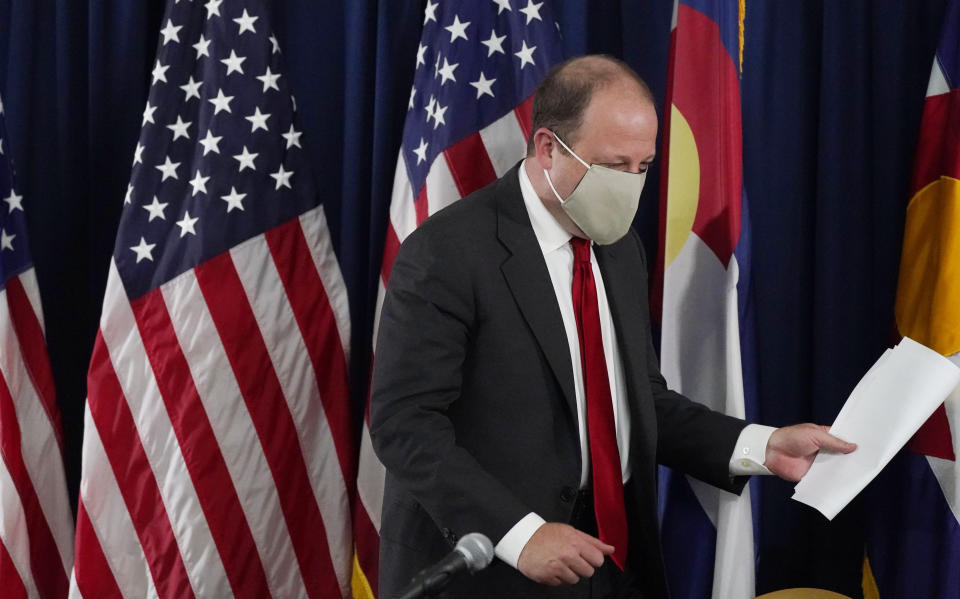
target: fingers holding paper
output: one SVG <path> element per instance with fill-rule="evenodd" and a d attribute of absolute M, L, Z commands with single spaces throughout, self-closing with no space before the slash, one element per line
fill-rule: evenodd
<path fill-rule="evenodd" d="M 807 423 L 779 428 L 772 433 L 767 444 L 765 459 L 765 465 L 771 472 L 784 479 L 798 482 L 809 469 L 819 451 L 847 454 L 855 450 L 856 446 L 828 433 L 829 427 Z"/>

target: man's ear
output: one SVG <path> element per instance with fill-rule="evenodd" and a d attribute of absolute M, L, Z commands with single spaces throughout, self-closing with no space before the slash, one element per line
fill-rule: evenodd
<path fill-rule="evenodd" d="M 539 128 L 534 134 L 533 140 L 534 144 L 534 157 L 542 169 L 549 170 L 552 166 L 553 151 L 555 147 L 555 139 L 553 134 L 549 129 L 543 128 Z"/>

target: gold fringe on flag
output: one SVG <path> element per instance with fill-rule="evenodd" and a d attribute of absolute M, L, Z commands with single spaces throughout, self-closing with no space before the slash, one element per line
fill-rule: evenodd
<path fill-rule="evenodd" d="M 353 567 L 351 585 L 353 599 L 375 599 L 375 594 L 371 588 L 369 583 L 360 565 L 356 552 L 354 552 Z"/>
<path fill-rule="evenodd" d="M 738 5 L 738 25 L 739 57 L 739 67 L 738 72 L 742 77 L 743 61 L 744 37 L 745 23 L 745 4 L 746 0 L 739 0 Z"/>
<path fill-rule="evenodd" d="M 864 596 L 864 599 L 879 599 L 879 593 L 877 585 L 873 575 L 869 560 L 865 554 L 863 565 L 862 578 L 862 588 Z"/>

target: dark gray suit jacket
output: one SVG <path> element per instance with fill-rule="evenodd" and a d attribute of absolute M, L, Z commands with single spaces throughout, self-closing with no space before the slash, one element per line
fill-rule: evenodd
<path fill-rule="evenodd" d="M 567 339 L 546 264 L 527 215 L 515 166 L 506 176 L 428 219 L 403 244 L 393 266 L 380 321 L 371 395 L 371 432 L 374 448 L 387 470 L 381 533 L 380 598 L 389 599 L 416 573 L 448 553 L 459 536 L 477 530 L 496 542 L 527 513 L 536 512 L 548 521 L 568 522 L 582 471 L 572 370 Z M 730 479 L 727 465 L 744 422 L 714 412 L 667 389 L 653 349 L 648 311 L 645 257 L 639 238 L 633 232 L 613 245 L 595 247 L 619 341 L 631 413 L 631 479 L 625 490 L 630 540 L 628 570 L 638 580 L 645 598 L 667 596 L 657 523 L 656 463 L 669 465 L 719 487 L 739 493 L 746 479 Z M 473 577 L 465 576 L 450 590 L 449 597 L 581 597 L 585 585 L 556 589 L 537 585 L 498 559 L 491 567 Z"/>

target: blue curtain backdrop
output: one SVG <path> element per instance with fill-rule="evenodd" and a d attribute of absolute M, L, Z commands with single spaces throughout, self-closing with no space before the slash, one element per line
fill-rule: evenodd
<path fill-rule="evenodd" d="M 894 340 L 893 307 L 910 175 L 919 120 L 946 3 L 938 0 L 903 3 L 850 0 L 842 2 L 748 2 L 743 84 L 745 183 L 750 196 L 754 237 L 754 276 L 759 364 L 759 420 L 776 426 L 807 419 L 829 424 L 862 374 Z M 790 499 L 793 485 L 777 480 L 763 480 L 760 491 L 758 591 L 781 586 L 823 586 L 856 596 L 859 574 L 837 566 L 863 561 L 864 494 L 831 523 Z"/>
<path fill-rule="evenodd" d="M 811 2 L 747 1 L 743 86 L 745 184 L 751 200 L 761 422 L 778 425 L 807 420 L 830 423 L 857 379 L 893 339 L 893 305 L 909 174 L 926 84 L 944 10 L 944 0 Z M 0 86 L 44 304 L 49 347 L 67 439 L 67 470 L 72 497 L 77 495 L 86 369 L 96 330 L 110 255 L 139 128 L 164 7 L 161 0 L 0 0 Z M 270 3 L 297 100 L 307 149 L 311 153 L 351 302 L 354 395 L 359 408 L 365 395 L 373 309 L 394 170 L 423 12 L 422 0 L 284 0 Z M 831 523 L 790 499 L 791 484 L 766 479 L 758 487 L 758 592 L 792 586 L 819 586 L 859 596 L 865 513 L 858 501 Z M 553 0 L 568 56 L 601 51 L 625 58 L 649 83 L 663 110 L 672 5 L 671 0 Z M 656 253 L 658 169 L 654 166 L 635 225 L 652 255 Z"/>

